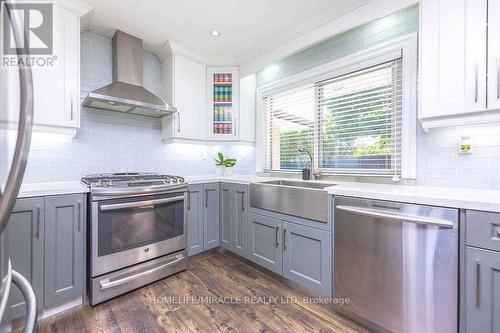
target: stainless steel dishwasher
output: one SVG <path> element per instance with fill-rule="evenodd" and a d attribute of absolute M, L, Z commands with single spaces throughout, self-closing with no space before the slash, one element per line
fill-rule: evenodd
<path fill-rule="evenodd" d="M 349 299 L 342 305 L 337 305 L 336 310 L 377 332 L 409 332 L 413 333 L 440 332 L 458 332 L 458 221 L 459 211 L 455 209 L 344 197 L 335 197 L 334 226 L 334 297 Z"/>

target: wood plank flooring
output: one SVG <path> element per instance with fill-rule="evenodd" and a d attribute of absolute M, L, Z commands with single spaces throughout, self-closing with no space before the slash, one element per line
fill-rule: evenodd
<path fill-rule="evenodd" d="M 188 270 L 94 307 L 79 307 L 40 321 L 38 331 L 44 332 L 208 332 L 335 332 L 364 333 L 368 331 L 331 311 L 327 306 L 303 302 L 305 295 L 276 280 L 235 257 L 221 250 L 217 250 L 190 260 Z M 275 296 L 279 299 L 269 299 Z"/>

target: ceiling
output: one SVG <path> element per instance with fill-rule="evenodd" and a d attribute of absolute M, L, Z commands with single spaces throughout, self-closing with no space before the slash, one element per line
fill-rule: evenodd
<path fill-rule="evenodd" d="M 93 11 L 83 20 L 85 29 L 111 38 L 116 28 L 143 39 L 145 48 L 157 53 L 163 44 L 169 40 L 181 44 L 190 50 L 203 56 L 212 65 L 228 65 L 241 64 L 282 44 L 332 20 L 341 15 L 372 0 L 229 0 L 196 0 L 192 1 L 180 0 L 81 0 L 93 7 Z M 220 36 L 215 38 L 210 35 L 211 28 L 220 31 Z"/>

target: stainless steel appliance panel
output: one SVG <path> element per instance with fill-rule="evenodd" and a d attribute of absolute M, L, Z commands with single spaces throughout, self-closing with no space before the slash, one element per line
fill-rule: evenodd
<path fill-rule="evenodd" d="M 348 298 L 351 302 L 335 308 L 340 312 L 378 332 L 407 332 L 414 333 L 437 332 L 457 332 L 458 324 L 458 210 L 443 208 L 343 197 L 335 197 L 334 236 L 334 297 Z"/>
<path fill-rule="evenodd" d="M 123 198 L 110 200 L 94 201 L 92 205 L 91 230 L 91 253 L 92 257 L 91 264 L 91 276 L 94 277 L 164 255 L 185 249 L 187 245 L 186 230 L 186 221 L 187 209 L 185 192 L 175 192 L 158 195 Z"/>
<path fill-rule="evenodd" d="M 127 268 L 111 273 L 100 276 L 96 278 L 91 278 L 91 291 L 90 304 L 95 305 L 135 289 L 184 270 L 187 268 L 187 251 L 181 251 L 176 253 L 155 259 Z"/>

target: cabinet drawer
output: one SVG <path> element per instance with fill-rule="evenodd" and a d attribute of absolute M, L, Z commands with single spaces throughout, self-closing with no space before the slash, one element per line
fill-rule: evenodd
<path fill-rule="evenodd" d="M 474 246 L 497 251 L 500 251 L 500 213 L 494 213 L 474 211 L 466 211 L 466 245 Z"/>

